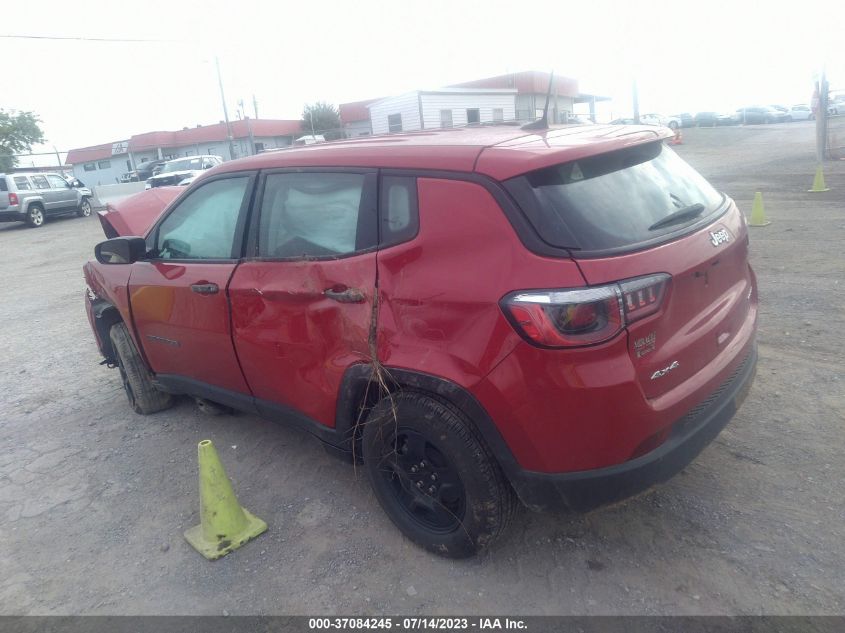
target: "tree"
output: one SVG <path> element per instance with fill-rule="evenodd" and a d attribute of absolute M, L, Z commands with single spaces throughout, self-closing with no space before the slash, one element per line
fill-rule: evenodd
<path fill-rule="evenodd" d="M 303 109 L 301 125 L 303 130 L 309 134 L 323 135 L 328 140 L 342 138 L 341 123 L 339 113 L 337 109 L 334 105 L 322 102 L 317 102 L 313 104 L 306 104 Z"/>
<path fill-rule="evenodd" d="M 13 110 L 7 111 L 0 108 L 0 172 L 6 172 L 17 164 L 17 157 L 13 155 L 30 151 L 33 144 L 44 142 L 43 133 L 39 125 L 40 120 L 34 113 L 26 111 L 18 112 Z"/>

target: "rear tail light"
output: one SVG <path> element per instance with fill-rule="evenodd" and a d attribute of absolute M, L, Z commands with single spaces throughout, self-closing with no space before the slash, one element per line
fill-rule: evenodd
<path fill-rule="evenodd" d="M 628 324 L 657 312 L 660 308 L 670 276 L 666 274 L 658 274 L 607 285 L 581 289 L 518 292 L 507 296 L 502 303 L 503 310 L 517 330 L 531 342 L 546 347 L 575 347 L 597 344 L 613 338 Z"/>
<path fill-rule="evenodd" d="M 16 193 L 8 193 L 9 206 L 10 205 L 18 205 L 19 203 L 19 199 Z"/>
<path fill-rule="evenodd" d="M 623 305 L 627 324 L 650 315 L 658 311 L 662 302 L 666 286 L 670 276 L 666 274 L 658 274 L 621 282 L 618 284 L 622 294 Z"/>

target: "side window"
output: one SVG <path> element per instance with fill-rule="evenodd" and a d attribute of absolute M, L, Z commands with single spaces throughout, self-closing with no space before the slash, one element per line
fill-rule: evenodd
<path fill-rule="evenodd" d="M 107 169 L 111 167 L 110 160 L 102 160 L 97 163 L 99 169 Z"/>
<path fill-rule="evenodd" d="M 66 181 L 58 176 L 51 174 L 46 175 L 52 189 L 68 189 L 69 187 Z"/>
<path fill-rule="evenodd" d="M 31 179 L 36 189 L 49 189 L 50 185 L 44 175 L 32 175 Z"/>
<path fill-rule="evenodd" d="M 233 257 L 234 240 L 238 221 L 250 180 L 249 175 L 213 181 L 200 187 L 183 200 L 162 222 L 158 228 L 155 246 L 157 257 L 163 259 L 229 259 Z"/>
<path fill-rule="evenodd" d="M 374 229 L 367 225 L 374 224 L 374 218 L 365 212 L 365 185 L 367 178 L 366 174 L 316 172 L 306 173 L 280 173 L 267 175 L 261 205 L 258 238 L 258 256 L 276 258 L 319 257 L 332 257 L 349 254 L 374 246 Z"/>
<path fill-rule="evenodd" d="M 419 221 L 416 178 L 410 177 L 384 176 L 381 183 L 380 200 L 381 246 L 383 247 L 395 245 L 409 240 L 416 236 L 419 226 Z"/>
<path fill-rule="evenodd" d="M 25 190 L 31 190 L 32 188 L 30 182 L 27 177 L 23 176 L 15 176 L 14 180 L 16 188 L 20 191 Z"/>

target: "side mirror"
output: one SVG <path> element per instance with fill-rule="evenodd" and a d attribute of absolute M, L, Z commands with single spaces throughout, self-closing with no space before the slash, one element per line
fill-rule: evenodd
<path fill-rule="evenodd" d="M 140 237 L 117 237 L 100 243 L 95 246 L 95 256 L 98 262 L 105 264 L 131 264 L 143 258 L 146 252 L 146 243 L 144 239 Z"/>

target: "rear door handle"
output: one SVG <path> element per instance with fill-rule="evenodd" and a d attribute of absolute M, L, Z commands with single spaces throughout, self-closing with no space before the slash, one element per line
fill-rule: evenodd
<path fill-rule="evenodd" d="M 191 290 L 196 293 L 203 295 L 208 295 L 215 294 L 219 292 L 219 288 L 216 283 L 204 282 L 199 282 L 199 283 L 191 285 Z"/>
<path fill-rule="evenodd" d="M 361 303 L 365 301 L 365 295 L 361 290 L 354 288 L 348 288 L 340 289 L 330 288 L 325 290 L 323 294 L 328 298 L 343 303 Z"/>

